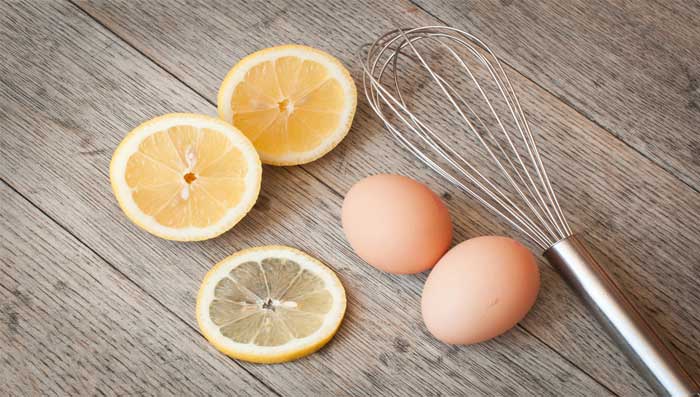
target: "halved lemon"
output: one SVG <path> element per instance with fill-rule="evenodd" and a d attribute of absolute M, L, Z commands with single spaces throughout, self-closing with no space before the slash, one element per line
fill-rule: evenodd
<path fill-rule="evenodd" d="M 347 70 L 337 59 L 322 51 L 301 45 L 285 45 L 261 50 L 245 57 L 229 71 L 220 88 L 218 95 L 218 113 L 222 119 L 233 124 L 252 141 L 259 153 L 263 163 L 275 165 L 294 165 L 306 163 L 319 158 L 334 148 L 348 133 L 355 112 L 357 97 L 355 84 Z"/>
<path fill-rule="evenodd" d="M 231 125 L 215 118 L 201 115 L 180 113 L 165 115 L 143 123 L 128 134 L 114 152 L 110 166 L 110 177 L 114 193 L 122 209 L 130 220 L 140 227 L 153 234 L 166 239 L 184 241 L 202 240 L 214 237 L 230 229 L 251 209 L 257 198 L 260 189 L 261 175 L 261 165 L 258 155 L 248 139 Z"/>
<path fill-rule="evenodd" d="M 264 246 L 241 251 L 225 259 L 213 267 L 204 278 L 197 299 L 196 317 L 202 333 L 211 344 L 230 357 L 257 363 L 276 363 L 288 361 L 311 354 L 326 344 L 336 332 L 344 316 L 346 305 L 346 300 L 344 288 L 335 273 L 319 261 L 296 249 L 283 246 Z"/>

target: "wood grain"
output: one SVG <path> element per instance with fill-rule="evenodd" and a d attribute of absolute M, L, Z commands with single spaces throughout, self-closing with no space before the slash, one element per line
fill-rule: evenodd
<path fill-rule="evenodd" d="M 65 396 L 161 394 L 180 395 L 268 395 L 271 391 L 254 378 L 220 355 L 214 354 L 199 335 L 72 236 L 5 184 L 0 182 L 0 198 L 3 208 L 0 218 L 2 237 L 0 244 L 0 337 L 2 343 L 0 361 L 0 388 L 5 396 L 60 395 Z"/>
<path fill-rule="evenodd" d="M 239 364 L 282 395 L 339 394 L 366 395 L 459 395 L 611 395 L 607 390 L 521 328 L 491 342 L 471 347 L 448 347 L 429 337 L 420 320 L 418 301 L 423 277 L 395 277 L 380 273 L 359 262 L 349 251 L 338 227 L 340 197 L 301 168 L 265 168 L 262 196 L 252 213 L 232 231 L 215 240 L 189 244 L 168 242 L 142 232 L 126 220 L 111 195 L 107 174 L 110 153 L 124 134 L 142 120 L 170 111 L 215 112 L 212 105 L 83 14 L 76 7 L 63 3 L 25 3 L 6 6 L 2 15 L 3 43 L 9 55 L 2 65 L 1 116 L 9 133 L 1 136 L 3 159 L 0 176 L 155 299 L 191 327 L 195 327 L 194 298 L 201 278 L 212 264 L 243 246 L 282 243 L 297 246 L 323 259 L 338 272 L 349 293 L 349 308 L 346 321 L 332 343 L 310 358 L 278 366 Z"/>
<path fill-rule="evenodd" d="M 698 194 L 579 113 L 531 82 L 528 78 L 508 70 L 515 79 L 527 111 L 546 145 L 545 156 L 550 164 L 566 164 L 566 167 L 550 169 L 572 224 L 588 229 L 587 238 L 597 247 L 598 255 L 649 316 L 670 336 L 676 350 L 696 376 L 700 375 L 700 364 L 695 357 L 700 348 L 696 324 L 700 321 L 700 298 L 697 293 L 700 234 L 698 227 Z M 189 5 L 169 2 L 167 7 L 154 3 L 132 6 L 117 2 L 85 2 L 80 5 L 116 33 L 212 102 L 221 78 L 237 59 L 259 48 L 284 42 L 300 42 L 327 50 L 340 57 L 359 76 L 355 52 L 360 45 L 397 24 L 404 26 L 436 23 L 434 19 L 409 4 L 378 4 L 355 2 L 352 8 L 328 5 L 322 10 L 316 10 L 312 4 L 292 6 L 277 3 L 251 6 L 225 3 Z M 507 234 L 509 229 L 429 173 L 398 149 L 385 135 L 366 105 L 361 103 L 351 136 L 331 154 L 304 168 L 341 194 L 361 177 L 378 172 L 399 172 L 415 176 L 449 195 L 452 213 L 458 224 L 458 239 L 488 233 Z M 616 392 L 625 395 L 649 395 L 651 391 L 633 371 L 558 277 L 545 265 L 543 272 L 545 287 L 538 306 L 523 324 L 525 328 Z M 177 22 L 186 28 L 175 30 L 168 28 Z M 349 17 L 349 13 L 365 16 L 360 20 Z"/>
<path fill-rule="evenodd" d="M 485 39 L 507 63 L 593 121 L 693 187 L 700 190 L 700 75 L 700 2 L 679 0 L 669 1 L 587 1 L 583 2 L 503 1 L 415 0 L 416 4 L 446 23 L 465 29 Z"/>

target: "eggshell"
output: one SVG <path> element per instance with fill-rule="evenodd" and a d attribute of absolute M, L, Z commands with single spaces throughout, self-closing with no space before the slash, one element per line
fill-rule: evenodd
<path fill-rule="evenodd" d="M 418 273 L 433 267 L 449 247 L 452 236 L 451 220 L 447 208 L 437 195 L 424 185 L 406 176 L 380 174 L 363 179 L 353 186 L 344 199 L 342 211 L 342 224 L 344 232 L 354 251 L 369 264 L 381 270 L 398 274 Z"/>
<path fill-rule="evenodd" d="M 468 240 L 456 246 L 443 256 L 431 272 L 424 286 L 421 305 L 423 318 L 428 329 L 437 339 L 450 344 L 473 344 L 493 338 L 507 331 L 523 319 L 535 302 L 540 284 L 540 274 L 534 257 L 528 249 L 518 242 L 510 238 L 494 236 L 484 236 Z"/>

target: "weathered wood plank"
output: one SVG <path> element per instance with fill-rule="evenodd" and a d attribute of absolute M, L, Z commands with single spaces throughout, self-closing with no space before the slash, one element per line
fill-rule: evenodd
<path fill-rule="evenodd" d="M 572 223 L 588 229 L 588 237 L 598 248 L 600 257 L 650 316 L 670 335 L 677 351 L 696 376 L 700 376 L 700 362 L 695 358 L 700 350 L 700 336 L 695 325 L 700 321 L 700 297 L 697 293 L 700 234 L 698 229 L 699 199 L 697 194 L 572 109 L 511 70 L 527 111 L 541 136 L 546 157 L 550 164 L 568 164 L 565 168 L 549 167 Z M 118 2 L 83 2 L 80 6 L 210 100 L 215 101 L 218 84 L 230 66 L 244 55 L 262 47 L 287 42 L 305 43 L 327 50 L 340 57 L 360 77 L 355 52 L 359 46 L 397 24 L 405 26 L 437 22 L 409 4 L 382 4 L 354 2 L 352 7 L 327 4 L 320 10 L 314 4 L 294 5 L 279 4 L 253 5 L 223 3 L 187 5 L 170 1 L 167 6 L 153 2 L 136 6 Z M 344 192 L 360 177 L 377 172 L 398 172 L 416 176 L 451 196 L 450 208 L 458 226 L 457 238 L 493 233 L 508 233 L 509 229 L 431 174 L 424 171 L 389 139 L 366 105 L 361 103 L 351 135 L 334 152 L 305 168 L 337 191 Z M 544 288 L 538 305 L 524 323 L 524 327 L 621 395 L 648 395 L 652 392 L 634 372 L 555 273 L 546 265 L 543 269 Z M 181 29 L 170 29 L 176 22 Z M 360 20 L 349 15 L 363 15 Z"/>
<path fill-rule="evenodd" d="M 238 249 L 252 245 L 276 243 L 294 245 L 323 259 L 340 274 L 349 294 L 349 308 L 346 320 L 332 344 L 309 358 L 278 366 L 241 365 L 280 393 L 290 395 L 342 394 L 365 395 L 392 394 L 401 395 L 474 394 L 487 395 L 609 395 L 609 392 L 520 328 L 488 343 L 467 348 L 447 347 L 428 336 L 420 320 L 419 299 L 422 277 L 390 277 L 361 264 L 349 251 L 339 228 L 339 197 L 300 168 L 265 168 L 262 196 L 254 210 L 232 231 L 212 241 L 188 244 L 165 241 L 142 232 L 126 220 L 111 195 L 107 174 L 110 153 L 124 134 L 144 119 L 170 111 L 192 111 L 213 114 L 213 106 L 110 34 L 74 7 L 63 3 L 28 3 L 4 9 L 2 45 L 8 55 L 0 67 L 0 118 L 8 132 L 0 137 L 3 154 L 0 175 L 35 203 L 184 321 L 195 328 L 194 303 L 200 279 L 212 264 Z"/>
<path fill-rule="evenodd" d="M 210 352 L 196 332 L 138 288 L 4 183 L 0 181 L 0 200 L 3 210 L 0 214 L 0 303 L 0 389 L 5 396 L 60 395 L 64 396 L 160 394 L 181 395 L 268 395 L 270 390 L 229 360 Z"/>
<path fill-rule="evenodd" d="M 466 3 L 458 0 L 415 0 L 416 4 L 447 23 L 462 28 L 487 39 L 500 56 L 516 69 L 634 148 L 695 188 L 700 190 L 700 76 L 700 3 L 696 1 L 610 1 L 560 2 L 478 1 Z"/>

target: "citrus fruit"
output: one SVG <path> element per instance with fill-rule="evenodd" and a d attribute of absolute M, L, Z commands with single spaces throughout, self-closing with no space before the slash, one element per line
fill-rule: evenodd
<path fill-rule="evenodd" d="M 260 363 L 276 363 L 288 361 L 308 355 L 325 345 L 336 332 L 344 316 L 346 305 L 345 290 L 334 272 L 317 260 L 296 249 L 282 246 L 266 246 L 243 250 L 225 259 L 213 267 L 204 278 L 198 294 L 196 316 L 201 331 L 208 341 L 222 352 L 233 358 Z"/>
<path fill-rule="evenodd" d="M 294 165 L 306 163 L 319 158 L 334 148 L 347 135 L 355 112 L 357 97 L 355 84 L 345 67 L 336 59 L 323 51 L 300 45 L 285 45 L 261 50 L 245 57 L 229 71 L 220 88 L 218 96 L 218 113 L 222 119 L 233 124 L 251 140 L 259 153 L 263 163 L 275 165 Z"/>
<path fill-rule="evenodd" d="M 128 134 L 114 152 L 110 167 L 110 177 L 114 193 L 122 209 L 130 220 L 140 227 L 153 234 L 166 239 L 184 241 L 202 240 L 214 237 L 230 229 L 251 209 L 259 193 L 261 178 L 261 165 L 258 155 L 249 140 L 231 125 L 215 118 L 192 114 L 168 114 L 143 123 Z"/>

